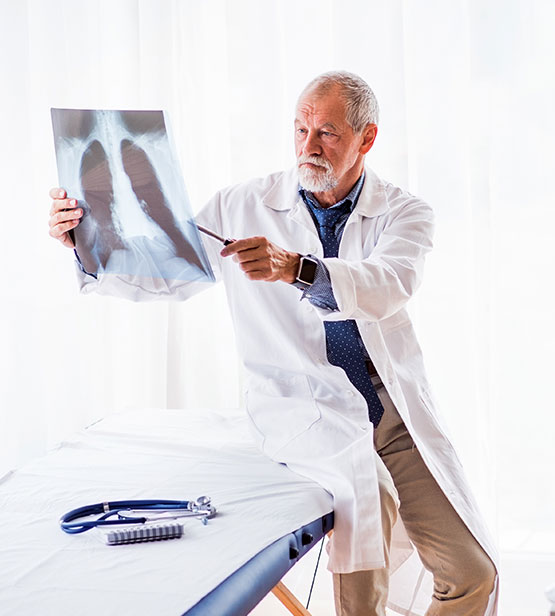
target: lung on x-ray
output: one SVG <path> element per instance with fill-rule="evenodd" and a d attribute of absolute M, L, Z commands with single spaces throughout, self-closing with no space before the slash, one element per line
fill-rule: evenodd
<path fill-rule="evenodd" d="M 129 111 L 56 109 L 52 108 L 52 119 L 60 186 L 65 188 L 69 196 L 77 199 L 84 212 L 81 222 L 74 230 L 76 250 L 84 270 L 91 274 L 105 273 L 172 280 L 214 281 L 214 276 L 195 224 L 176 155 L 169 139 L 165 114 L 161 111 Z"/>

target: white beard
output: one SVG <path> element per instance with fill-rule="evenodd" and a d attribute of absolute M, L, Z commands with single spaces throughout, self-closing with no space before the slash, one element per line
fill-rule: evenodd
<path fill-rule="evenodd" d="M 337 186 L 338 182 L 331 165 L 327 160 L 316 157 L 309 156 L 307 157 L 299 157 L 297 162 L 298 164 L 298 172 L 299 182 L 302 188 L 312 193 L 325 192 L 332 190 Z M 301 165 L 306 162 L 311 162 L 319 167 L 316 169 L 303 165 Z"/>

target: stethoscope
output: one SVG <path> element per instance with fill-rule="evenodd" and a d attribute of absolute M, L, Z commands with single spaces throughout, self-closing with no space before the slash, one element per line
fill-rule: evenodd
<path fill-rule="evenodd" d="M 216 514 L 216 509 L 211 504 L 211 499 L 206 496 L 201 496 L 195 501 L 157 500 L 133 500 L 104 502 L 78 508 L 68 512 L 60 518 L 60 525 L 63 531 L 70 534 L 82 533 L 96 527 L 128 524 L 143 524 L 150 522 L 194 517 L 200 520 L 204 524 Z M 98 514 L 102 514 L 99 518 L 92 520 L 72 522 L 78 518 Z M 149 516 L 144 514 L 154 512 L 158 514 Z M 117 519 L 108 519 L 115 515 Z"/>

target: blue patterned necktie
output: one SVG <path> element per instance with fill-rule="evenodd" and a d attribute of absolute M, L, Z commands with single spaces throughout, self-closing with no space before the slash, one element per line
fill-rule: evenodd
<path fill-rule="evenodd" d="M 370 421 L 377 426 L 383 414 L 384 410 L 372 383 L 361 346 L 362 343 L 356 320 L 346 320 L 342 321 L 324 321 L 328 359 L 330 363 L 343 369 L 351 382 L 364 397 L 367 403 Z M 319 232 L 324 251 L 324 257 L 338 257 L 339 240 L 336 234 L 336 225 L 343 212 L 341 208 L 311 208 L 319 224 Z"/>

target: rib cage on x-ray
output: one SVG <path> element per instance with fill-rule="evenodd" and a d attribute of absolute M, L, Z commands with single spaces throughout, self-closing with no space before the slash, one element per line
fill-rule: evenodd
<path fill-rule="evenodd" d="M 93 274 L 104 272 L 123 275 L 190 280 L 214 280 L 213 275 L 195 225 L 191 224 L 193 217 L 176 159 L 169 142 L 163 113 L 159 111 L 109 111 L 52 109 L 52 113 L 60 184 L 65 188 L 70 196 L 77 198 L 84 211 L 82 221 L 75 230 L 76 251 L 85 270 Z"/>

